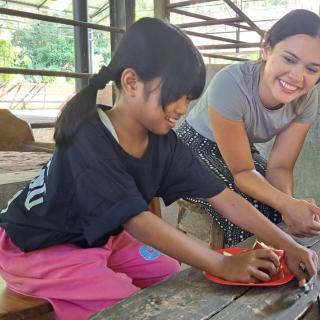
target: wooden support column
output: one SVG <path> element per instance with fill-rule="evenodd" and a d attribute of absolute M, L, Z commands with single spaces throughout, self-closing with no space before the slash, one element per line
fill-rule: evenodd
<path fill-rule="evenodd" d="M 154 17 L 157 18 L 164 20 L 170 20 L 169 9 L 168 11 L 167 5 L 169 4 L 169 0 L 154 0 Z"/>
<path fill-rule="evenodd" d="M 76 72 L 87 73 L 92 73 L 92 63 L 91 50 L 89 42 L 89 30 L 84 27 L 80 27 L 76 26 L 74 29 L 75 59 L 75 68 Z M 88 22 L 88 9 L 87 0 L 77 1 L 78 0 L 73 0 L 73 13 L 74 19 L 80 21 L 84 22 Z M 76 79 L 76 92 L 87 86 L 89 82 L 87 78 Z"/>
<path fill-rule="evenodd" d="M 111 26 L 115 27 L 119 27 L 127 30 L 130 25 L 135 21 L 135 0 L 110 0 L 110 20 Z M 115 33 L 111 33 L 111 48 L 112 54 L 116 48 L 123 34 Z"/>

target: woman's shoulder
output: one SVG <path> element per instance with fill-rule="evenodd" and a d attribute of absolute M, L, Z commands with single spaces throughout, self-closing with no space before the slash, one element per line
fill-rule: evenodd
<path fill-rule="evenodd" d="M 241 62 L 233 64 L 231 64 L 220 70 L 217 74 L 227 74 L 236 79 L 242 78 L 246 78 L 251 77 L 256 74 L 259 73 L 261 64 L 259 62 L 249 61 L 244 61 L 246 62 Z"/>
<path fill-rule="evenodd" d="M 212 79 L 211 86 L 220 85 L 218 86 L 227 84 L 232 87 L 237 87 L 246 91 L 251 89 L 253 85 L 259 77 L 260 71 L 260 63 L 250 61 L 240 62 L 241 63 L 232 64 L 224 68 L 217 73 Z"/>

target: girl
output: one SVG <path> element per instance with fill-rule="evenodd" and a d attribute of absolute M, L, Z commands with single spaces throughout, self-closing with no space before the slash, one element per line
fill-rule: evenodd
<path fill-rule="evenodd" d="M 229 189 L 195 159 L 188 147 L 178 140 L 172 129 L 179 118 L 186 112 L 188 101 L 201 95 L 205 79 L 205 68 L 200 55 L 188 38 L 176 28 L 157 19 L 145 18 L 135 23 L 123 37 L 116 52 L 109 65 L 92 78 L 89 85 L 68 102 L 57 121 L 55 135 L 57 147 L 52 159 L 26 188 L 15 195 L 6 208 L 2 209 L 0 243 L 0 270 L 10 289 L 23 294 L 47 299 L 53 306 L 57 319 L 83 319 L 132 295 L 140 289 L 158 282 L 179 271 L 179 265 L 176 259 L 226 279 L 244 282 L 268 281 L 279 264 L 278 258 L 271 250 L 258 250 L 231 257 L 225 257 L 214 252 L 170 226 L 148 210 L 148 204 L 154 196 L 161 196 L 167 205 L 183 196 L 204 197 L 220 212 L 236 223 L 260 236 L 273 245 L 286 250 L 288 265 L 303 285 L 305 277 L 299 268 L 300 262 L 305 265 L 310 275 L 315 274 L 317 257 L 314 252 L 302 247 L 270 222 L 247 202 Z M 118 91 L 114 108 L 105 112 L 95 109 L 97 90 L 103 88 L 110 80 L 114 81 Z"/>
<path fill-rule="evenodd" d="M 292 234 L 303 236 L 314 236 L 320 233 L 319 210 L 313 199 L 296 199 L 293 195 L 293 168 L 309 129 L 317 114 L 318 101 L 315 87 L 320 75 L 320 19 L 318 15 L 306 10 L 294 10 L 281 19 L 266 33 L 262 47 L 262 62 L 247 62 L 231 65 L 221 71 L 213 78 L 206 91 L 177 132 L 178 136 L 188 145 L 198 158 L 202 159 L 204 164 L 232 189 L 241 195 L 252 204 L 264 215 L 274 223 L 284 220 Z M 227 244 L 231 246 L 247 238 L 250 234 L 219 215 L 217 211 L 208 202 L 194 198 L 188 198 L 191 202 L 199 203 L 218 223 L 224 231 Z M 276 137 L 268 161 L 259 154 L 253 144 L 268 141 Z"/>

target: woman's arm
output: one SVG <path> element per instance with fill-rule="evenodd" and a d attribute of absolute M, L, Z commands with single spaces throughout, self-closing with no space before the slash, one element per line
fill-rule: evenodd
<path fill-rule="evenodd" d="M 279 190 L 271 185 L 255 168 L 251 153 L 250 145 L 244 123 L 236 121 L 229 120 L 225 118 L 211 108 L 209 108 L 209 115 L 213 131 L 217 144 L 222 156 L 234 178 L 234 181 L 239 188 L 244 192 L 255 199 L 277 209 L 277 206 L 288 197 L 284 194 Z"/>
<path fill-rule="evenodd" d="M 267 163 L 266 178 L 273 186 L 292 197 L 293 191 L 293 170 L 297 159 L 299 155 L 308 132 L 311 126 L 310 124 L 299 123 L 295 122 L 295 123 L 290 124 L 288 128 L 278 135 L 274 143 Z"/>
<path fill-rule="evenodd" d="M 211 108 L 209 108 L 209 115 L 213 131 L 217 144 L 222 155 L 234 178 L 234 181 L 241 190 L 253 198 L 270 206 L 278 211 L 283 217 L 292 233 L 304 236 L 312 236 L 320 233 L 320 223 L 313 217 L 320 214 L 320 209 L 316 206 L 303 200 L 294 199 L 290 194 L 292 182 L 292 173 L 288 172 L 287 168 L 293 168 L 295 162 L 302 144 L 299 143 L 289 151 L 290 145 L 285 146 L 288 156 L 288 164 L 285 170 L 279 168 L 275 155 L 276 149 L 272 151 L 272 155 L 271 164 L 274 170 L 272 174 L 273 180 L 278 180 L 278 185 L 274 186 L 256 170 L 252 159 L 250 147 L 244 123 L 236 121 L 229 120 L 223 117 Z M 281 182 L 275 176 L 276 171 L 282 171 L 282 176 L 287 181 Z M 300 136 L 297 141 L 303 141 L 303 134 L 306 129 L 299 128 Z M 282 153 L 282 164 L 286 154 Z M 281 140 L 284 144 L 284 135 Z M 279 140 L 276 148 L 279 149 Z M 281 184 L 281 189 L 276 188 Z"/>

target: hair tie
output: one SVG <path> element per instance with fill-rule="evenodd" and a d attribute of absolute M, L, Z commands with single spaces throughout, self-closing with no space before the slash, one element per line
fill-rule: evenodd
<path fill-rule="evenodd" d="M 99 90 L 104 89 L 106 85 L 109 81 L 113 79 L 113 74 L 109 67 L 103 66 L 99 71 L 98 73 L 93 75 L 89 80 L 89 84 Z"/>

